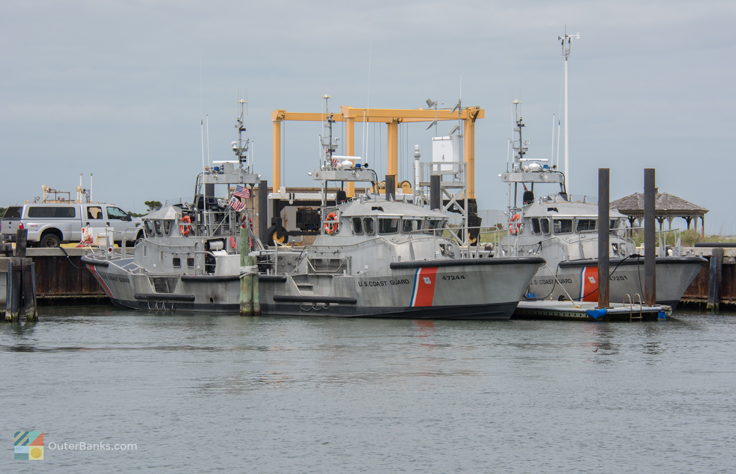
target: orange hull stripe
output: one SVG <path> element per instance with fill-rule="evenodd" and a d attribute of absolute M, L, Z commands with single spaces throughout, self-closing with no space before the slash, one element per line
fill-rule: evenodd
<path fill-rule="evenodd" d="M 417 274 L 416 292 L 415 299 L 413 306 L 418 307 L 429 306 L 433 306 L 433 301 L 438 267 L 423 267 Z"/>

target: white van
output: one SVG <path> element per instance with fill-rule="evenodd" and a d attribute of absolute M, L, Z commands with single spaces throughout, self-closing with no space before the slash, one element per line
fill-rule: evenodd
<path fill-rule="evenodd" d="M 3 217 L 0 221 L 0 234 L 3 240 L 11 242 L 15 240 L 16 232 L 21 224 L 28 230 L 28 241 L 31 245 L 36 244 L 42 247 L 57 247 L 63 242 L 80 242 L 82 235 L 82 228 L 87 227 L 99 229 L 112 229 L 115 242 L 120 243 L 124 240 L 129 243 L 144 237 L 140 219 L 134 218 L 122 209 L 112 204 L 98 203 L 29 203 L 21 205 L 8 207 Z"/>

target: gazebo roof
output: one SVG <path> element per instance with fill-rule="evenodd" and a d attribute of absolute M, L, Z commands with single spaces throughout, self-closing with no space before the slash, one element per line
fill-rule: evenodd
<path fill-rule="evenodd" d="M 679 197 L 668 193 L 657 193 L 655 199 L 655 211 L 658 216 L 703 216 L 708 210 Z M 614 201 L 610 203 L 610 207 L 617 209 L 624 214 L 632 216 L 639 216 L 643 215 L 644 209 L 644 197 L 643 193 L 635 193 Z"/>

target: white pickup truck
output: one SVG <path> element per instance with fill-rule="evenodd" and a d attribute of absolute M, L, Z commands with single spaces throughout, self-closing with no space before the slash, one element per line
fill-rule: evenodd
<path fill-rule="evenodd" d="M 81 242 L 82 227 L 112 229 L 115 241 L 119 243 L 124 240 L 131 243 L 138 239 L 144 237 L 140 219 L 131 217 L 127 212 L 114 205 L 102 203 L 71 203 L 29 203 L 21 205 L 8 207 L 0 222 L 0 235 L 3 240 L 11 242 L 15 240 L 16 232 L 21 224 L 28 230 L 28 242 L 43 247 L 57 247 L 63 242 Z"/>

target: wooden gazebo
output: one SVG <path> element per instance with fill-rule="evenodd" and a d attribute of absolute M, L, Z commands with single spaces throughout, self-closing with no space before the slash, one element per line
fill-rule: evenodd
<path fill-rule="evenodd" d="M 687 223 L 688 231 L 693 223 L 693 230 L 698 230 L 698 218 L 701 222 L 700 231 L 702 236 L 705 236 L 704 223 L 704 219 L 708 209 L 703 208 L 692 203 L 677 196 L 666 193 L 661 193 L 657 192 L 655 200 L 655 214 L 656 218 L 659 223 L 660 230 L 663 230 L 663 226 L 665 219 L 668 223 L 669 230 L 672 230 L 672 220 L 678 217 L 683 218 Z M 635 227 L 643 226 L 644 206 L 644 197 L 643 193 L 635 193 L 614 201 L 610 203 L 610 208 L 616 209 L 623 214 L 627 215 L 632 226 Z"/>

